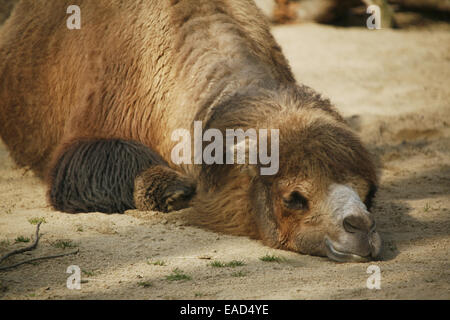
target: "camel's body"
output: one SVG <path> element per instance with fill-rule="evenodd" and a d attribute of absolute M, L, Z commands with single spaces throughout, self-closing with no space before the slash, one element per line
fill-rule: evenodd
<path fill-rule="evenodd" d="M 372 232 L 372 219 L 359 198 L 369 204 L 376 182 L 374 167 L 366 151 L 329 102 L 307 87 L 297 85 L 285 58 L 270 33 L 264 18 L 251 0 L 163 0 L 122 1 L 118 0 L 78 1 L 81 11 L 81 30 L 69 30 L 66 26 L 68 1 L 44 1 L 22 0 L 0 31 L 0 134 L 18 164 L 29 166 L 49 183 L 49 200 L 56 209 L 69 212 L 92 211 L 117 212 L 134 207 L 167 211 L 191 205 L 196 209 L 191 218 L 193 223 L 219 231 L 259 238 L 269 245 L 311 254 L 327 255 L 336 260 L 351 260 L 377 255 L 380 243 Z M 280 130 L 280 171 L 272 177 L 259 177 L 251 167 L 223 165 L 173 165 L 170 153 L 177 142 L 170 139 L 176 129 L 192 130 L 194 120 L 202 121 L 204 128 L 226 129 L 275 128 Z M 343 245 L 356 255 L 339 251 Z M 363 230 L 355 235 L 354 229 Z"/>
<path fill-rule="evenodd" d="M 19 4 L 28 14 L 24 22 L 22 15 L 16 15 L 5 24 L 0 37 L 0 99 L 1 135 L 13 152 L 14 157 L 21 165 L 28 165 L 44 176 L 52 153 L 61 142 L 80 136 L 112 137 L 137 140 L 159 152 L 166 160 L 170 160 L 170 151 L 174 144 L 167 138 L 167 134 L 178 128 L 190 128 L 195 117 L 205 118 L 205 114 L 196 115 L 201 111 L 212 107 L 211 101 L 217 103 L 219 95 L 255 84 L 255 78 L 268 85 L 280 82 L 293 82 L 293 77 L 285 60 L 269 32 L 263 18 L 250 1 L 211 1 L 207 0 L 185 1 L 173 6 L 174 1 L 160 1 L 126 2 L 114 0 L 110 1 L 80 1 L 82 30 L 69 30 L 66 26 L 68 1 L 23 1 Z"/>

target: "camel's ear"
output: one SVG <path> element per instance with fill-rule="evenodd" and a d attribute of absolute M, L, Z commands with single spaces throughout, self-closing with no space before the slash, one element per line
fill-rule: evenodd
<path fill-rule="evenodd" d="M 240 165 L 240 171 L 246 173 L 252 178 L 259 176 L 259 168 L 257 165 L 251 164 Z"/>
<path fill-rule="evenodd" d="M 234 163 L 238 165 L 241 172 L 246 172 L 251 178 L 255 177 L 259 175 L 258 157 L 257 140 L 254 138 L 247 138 L 230 147 L 228 147 L 227 152 L 231 152 L 234 156 Z M 239 158 L 238 155 L 242 155 Z"/>
<path fill-rule="evenodd" d="M 372 183 L 369 190 L 368 194 L 367 194 L 365 199 L 364 202 L 366 206 L 368 211 L 370 211 L 373 203 L 373 198 L 374 198 L 377 191 L 377 185 L 373 183 Z"/>
<path fill-rule="evenodd" d="M 241 140 L 236 143 L 233 135 L 231 138 L 231 142 L 229 142 L 228 137 L 226 137 L 225 154 L 226 160 L 229 165 L 231 161 L 232 162 L 239 165 L 246 164 L 257 164 L 258 158 L 258 147 L 256 139 L 248 138 Z"/>

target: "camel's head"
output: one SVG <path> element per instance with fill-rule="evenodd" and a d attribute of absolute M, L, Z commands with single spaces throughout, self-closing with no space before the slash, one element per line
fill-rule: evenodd
<path fill-rule="evenodd" d="M 266 138 L 261 140 L 261 130 L 258 138 L 249 138 L 249 143 L 238 143 L 239 147 L 259 146 L 259 162 L 251 166 L 249 160 L 242 166 L 204 166 L 203 179 L 212 181 L 207 189 L 210 194 L 211 202 L 208 206 L 204 205 L 204 212 L 213 211 L 204 224 L 210 226 L 217 222 L 222 224 L 215 229 L 261 238 L 267 245 L 307 254 L 325 256 L 337 261 L 366 261 L 376 258 L 380 253 L 381 241 L 372 215 L 369 211 L 372 199 L 376 191 L 377 177 L 373 161 L 361 142 L 328 102 L 319 99 L 306 88 L 299 88 L 298 92 L 271 91 L 265 97 L 238 99 L 226 106 L 226 115 L 212 117 L 210 127 L 219 128 L 224 132 L 228 125 L 237 123 L 248 132 L 253 128 L 265 128 Z M 272 161 L 266 166 L 261 159 L 261 155 L 269 155 Z M 216 190 L 221 190 L 220 196 Z"/>
<path fill-rule="evenodd" d="M 297 119 L 291 119 L 280 126 L 279 148 L 279 172 L 272 176 L 254 175 L 250 196 L 261 236 L 266 243 L 273 246 L 311 255 L 327 256 L 331 259 L 342 262 L 347 261 L 367 261 L 378 257 L 381 247 L 381 239 L 376 230 L 375 220 L 370 212 L 371 201 L 376 191 L 377 178 L 372 160 L 358 139 L 344 123 L 330 120 L 330 116 L 318 117 L 304 113 Z"/>

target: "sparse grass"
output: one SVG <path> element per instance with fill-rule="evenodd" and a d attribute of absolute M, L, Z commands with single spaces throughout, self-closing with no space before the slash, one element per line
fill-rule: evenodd
<path fill-rule="evenodd" d="M 283 261 L 284 261 L 284 259 L 280 257 L 274 255 L 270 255 L 268 254 L 264 256 L 259 258 L 261 261 L 266 262 L 275 262 L 279 263 Z"/>
<path fill-rule="evenodd" d="M 428 202 L 425 204 L 424 211 L 425 213 L 429 211 L 431 208 L 430 204 Z"/>
<path fill-rule="evenodd" d="M 57 248 L 64 249 L 69 248 L 73 248 L 77 246 L 72 240 L 65 240 L 59 239 L 61 240 L 56 240 L 52 245 Z"/>
<path fill-rule="evenodd" d="M 30 238 L 22 236 L 18 236 L 15 240 L 15 243 L 26 243 L 30 242 Z"/>
<path fill-rule="evenodd" d="M 83 269 L 81 270 L 83 274 L 89 277 L 94 276 L 97 274 L 93 271 L 85 270 Z"/>
<path fill-rule="evenodd" d="M 247 272 L 239 271 L 237 272 L 235 272 L 231 274 L 231 276 L 236 277 L 243 277 L 247 275 Z"/>
<path fill-rule="evenodd" d="M 224 266 L 233 268 L 236 267 L 243 266 L 246 264 L 242 261 L 236 260 L 234 260 L 229 262 Z"/>
<path fill-rule="evenodd" d="M 28 218 L 28 222 L 33 225 L 36 225 L 40 223 L 46 223 L 46 221 L 44 217 L 34 217 L 29 219 Z"/>
<path fill-rule="evenodd" d="M 166 280 L 171 281 L 183 281 L 192 280 L 192 277 L 186 274 L 181 270 L 177 268 L 173 270 L 173 273 L 167 276 L 166 275 Z"/>
<path fill-rule="evenodd" d="M 214 261 L 210 263 L 210 266 L 214 267 L 219 268 L 225 267 L 225 264 L 222 262 L 218 261 Z"/>
<path fill-rule="evenodd" d="M 153 284 L 149 281 L 140 281 L 142 282 L 138 282 L 138 286 L 145 288 L 148 288 L 153 286 Z"/>
<path fill-rule="evenodd" d="M 160 266 L 166 266 L 166 262 L 161 260 L 153 261 L 153 262 L 149 260 L 148 262 L 147 260 L 147 264 L 151 265 Z"/>
<path fill-rule="evenodd" d="M 214 261 L 210 263 L 210 266 L 218 268 L 228 267 L 232 268 L 245 265 L 246 264 L 242 261 L 234 260 L 227 263 L 226 263 L 219 261 Z"/>

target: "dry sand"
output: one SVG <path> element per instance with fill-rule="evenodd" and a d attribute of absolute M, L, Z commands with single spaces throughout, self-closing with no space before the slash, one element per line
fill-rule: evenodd
<path fill-rule="evenodd" d="M 183 217 L 189 210 L 167 215 L 132 211 L 124 215 L 107 215 L 99 213 L 71 215 L 53 211 L 46 202 L 44 185 L 30 172 L 15 166 L 4 146 L 0 144 L 0 254 L 25 245 L 14 241 L 19 236 L 32 236 L 35 228 L 28 220 L 35 217 L 45 217 L 46 223 L 42 225 L 42 239 L 36 251 L 9 259 L 9 264 L 31 257 L 70 251 L 55 247 L 59 240 L 69 240 L 80 249 L 80 254 L 21 266 L 11 271 L 0 272 L 0 298 L 5 299 L 395 299 L 450 299 L 450 103 L 450 28 L 445 25 L 438 28 L 401 31 L 387 30 L 371 31 L 361 28 L 345 29 L 314 25 L 276 26 L 273 31 L 291 63 L 297 79 L 331 98 L 379 159 L 382 174 L 381 187 L 376 199 L 374 210 L 379 230 L 385 242 L 381 261 L 366 263 L 334 263 L 325 258 L 307 256 L 272 249 L 248 238 L 223 235 L 184 225 Z M 66 270 L 69 265 L 77 265 L 83 270 L 81 291 L 66 289 Z M 367 269 L 373 263 L 381 269 L 381 290 L 370 290 L 366 287 Z M 216 260 L 223 261 L 242 260 L 245 266 L 214 268 L 209 263 Z M 176 267 L 189 275 L 192 280 L 170 281 L 166 278 Z M 283 257 L 282 262 L 263 262 L 259 258 L 267 254 Z M 165 261 L 163 266 L 151 264 L 157 261 Z"/>

